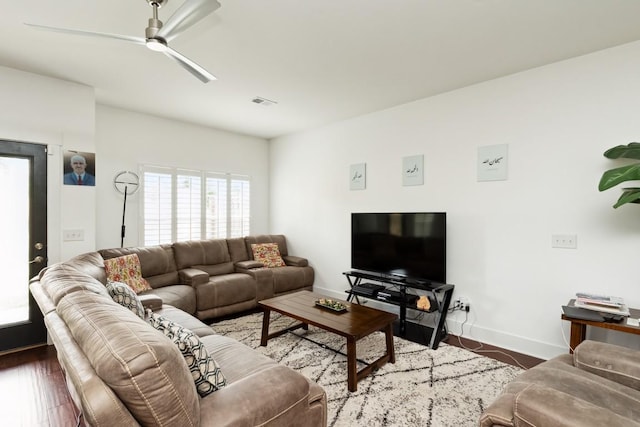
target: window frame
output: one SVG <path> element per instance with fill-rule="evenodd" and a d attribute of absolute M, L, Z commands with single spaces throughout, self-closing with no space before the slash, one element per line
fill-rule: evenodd
<path fill-rule="evenodd" d="M 251 224 L 251 177 L 247 175 L 189 169 L 183 168 L 144 164 L 139 167 L 141 179 L 141 196 L 139 200 L 139 241 L 143 242 L 143 246 L 172 243 L 178 241 L 178 176 L 198 177 L 200 182 L 200 195 L 199 199 L 200 215 L 199 223 L 200 237 L 185 239 L 192 240 L 243 237 L 250 234 Z M 147 173 L 169 176 L 171 189 L 169 198 L 171 206 L 170 242 L 161 232 L 161 226 L 159 225 L 157 239 L 147 239 L 147 224 L 148 218 L 146 209 L 147 195 L 146 186 L 147 182 L 146 177 Z M 222 180 L 225 184 L 224 206 L 225 224 L 224 235 L 220 235 L 221 227 L 211 228 L 215 233 L 209 234 L 207 227 L 208 222 L 212 220 L 207 203 L 208 183 L 208 179 Z M 234 196 L 232 186 L 235 181 L 242 181 L 240 220 L 241 235 L 234 235 L 232 226 L 234 221 L 232 200 Z M 243 191 L 248 184 L 248 200 Z M 248 209 L 248 215 L 242 215 Z M 163 214 L 159 212 L 158 219 Z M 189 226 L 193 227 L 192 221 Z"/>

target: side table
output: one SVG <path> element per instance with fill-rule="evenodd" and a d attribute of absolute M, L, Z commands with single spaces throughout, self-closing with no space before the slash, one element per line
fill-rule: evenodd
<path fill-rule="evenodd" d="M 587 326 L 597 327 L 607 329 L 619 331 L 633 334 L 640 335 L 640 326 L 632 326 L 628 324 L 626 318 L 619 322 L 620 323 L 583 320 L 569 317 L 562 313 L 562 319 L 571 322 L 570 349 L 570 353 L 573 353 L 573 349 L 583 341 L 586 339 Z M 630 317 L 636 319 L 640 318 L 640 310 L 638 309 L 630 308 Z M 573 299 L 568 305 L 573 305 Z"/>

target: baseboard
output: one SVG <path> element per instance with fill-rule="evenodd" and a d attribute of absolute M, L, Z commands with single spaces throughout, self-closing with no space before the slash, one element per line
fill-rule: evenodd
<path fill-rule="evenodd" d="M 453 316 L 447 316 L 447 330 L 456 335 L 460 335 L 460 331 L 464 331 L 461 336 L 477 341 L 538 358 L 547 360 L 560 354 L 564 354 L 568 352 L 568 348 L 566 347 L 538 341 L 496 330 L 483 327 L 479 325 L 467 322 L 463 325 L 464 319 L 459 319 Z M 398 314 L 399 307 L 387 304 L 372 299 L 368 299 L 360 297 L 360 301 L 366 301 L 366 305 L 379 309 Z M 339 299 L 347 299 L 347 293 L 315 286 L 313 291 Z M 408 320 L 417 313 L 410 309 L 407 314 Z M 419 322 L 429 326 L 433 326 L 427 321 Z"/>
<path fill-rule="evenodd" d="M 462 321 L 458 319 L 447 318 L 447 327 L 454 335 L 459 335 L 459 331 L 464 330 L 463 337 L 509 350 L 542 359 L 547 360 L 559 355 L 568 353 L 568 348 L 566 347 L 538 341 L 504 332 L 482 327 L 475 324 L 471 325 L 467 322 L 462 330 Z"/>

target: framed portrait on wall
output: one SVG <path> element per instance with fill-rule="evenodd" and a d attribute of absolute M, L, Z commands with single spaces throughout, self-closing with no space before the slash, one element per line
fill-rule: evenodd
<path fill-rule="evenodd" d="M 63 156 L 63 185 L 86 186 L 95 186 L 95 153 L 82 152 L 71 150 L 65 150 Z"/>

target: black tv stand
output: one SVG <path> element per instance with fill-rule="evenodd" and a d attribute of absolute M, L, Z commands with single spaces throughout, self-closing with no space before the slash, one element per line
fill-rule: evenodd
<path fill-rule="evenodd" d="M 363 297 L 398 306 L 400 311 L 398 323 L 394 326 L 396 335 L 407 339 L 427 345 L 436 350 L 441 340 L 446 334 L 445 322 L 455 285 L 437 283 L 417 278 L 410 278 L 387 275 L 357 270 L 353 270 L 342 273 L 347 277 L 350 287 L 346 292 L 349 294 L 347 301 L 355 300 L 360 303 L 358 297 Z M 425 312 L 417 307 L 416 302 L 418 297 L 414 290 L 425 291 L 431 303 L 431 308 L 426 312 L 435 314 L 435 328 L 430 328 L 417 323 L 407 322 L 406 317 L 407 308 Z M 374 294 L 367 290 L 362 292 L 362 287 L 371 288 L 377 286 L 366 282 L 367 280 L 377 282 L 381 284 Z M 384 290 L 380 289 L 384 286 Z"/>

